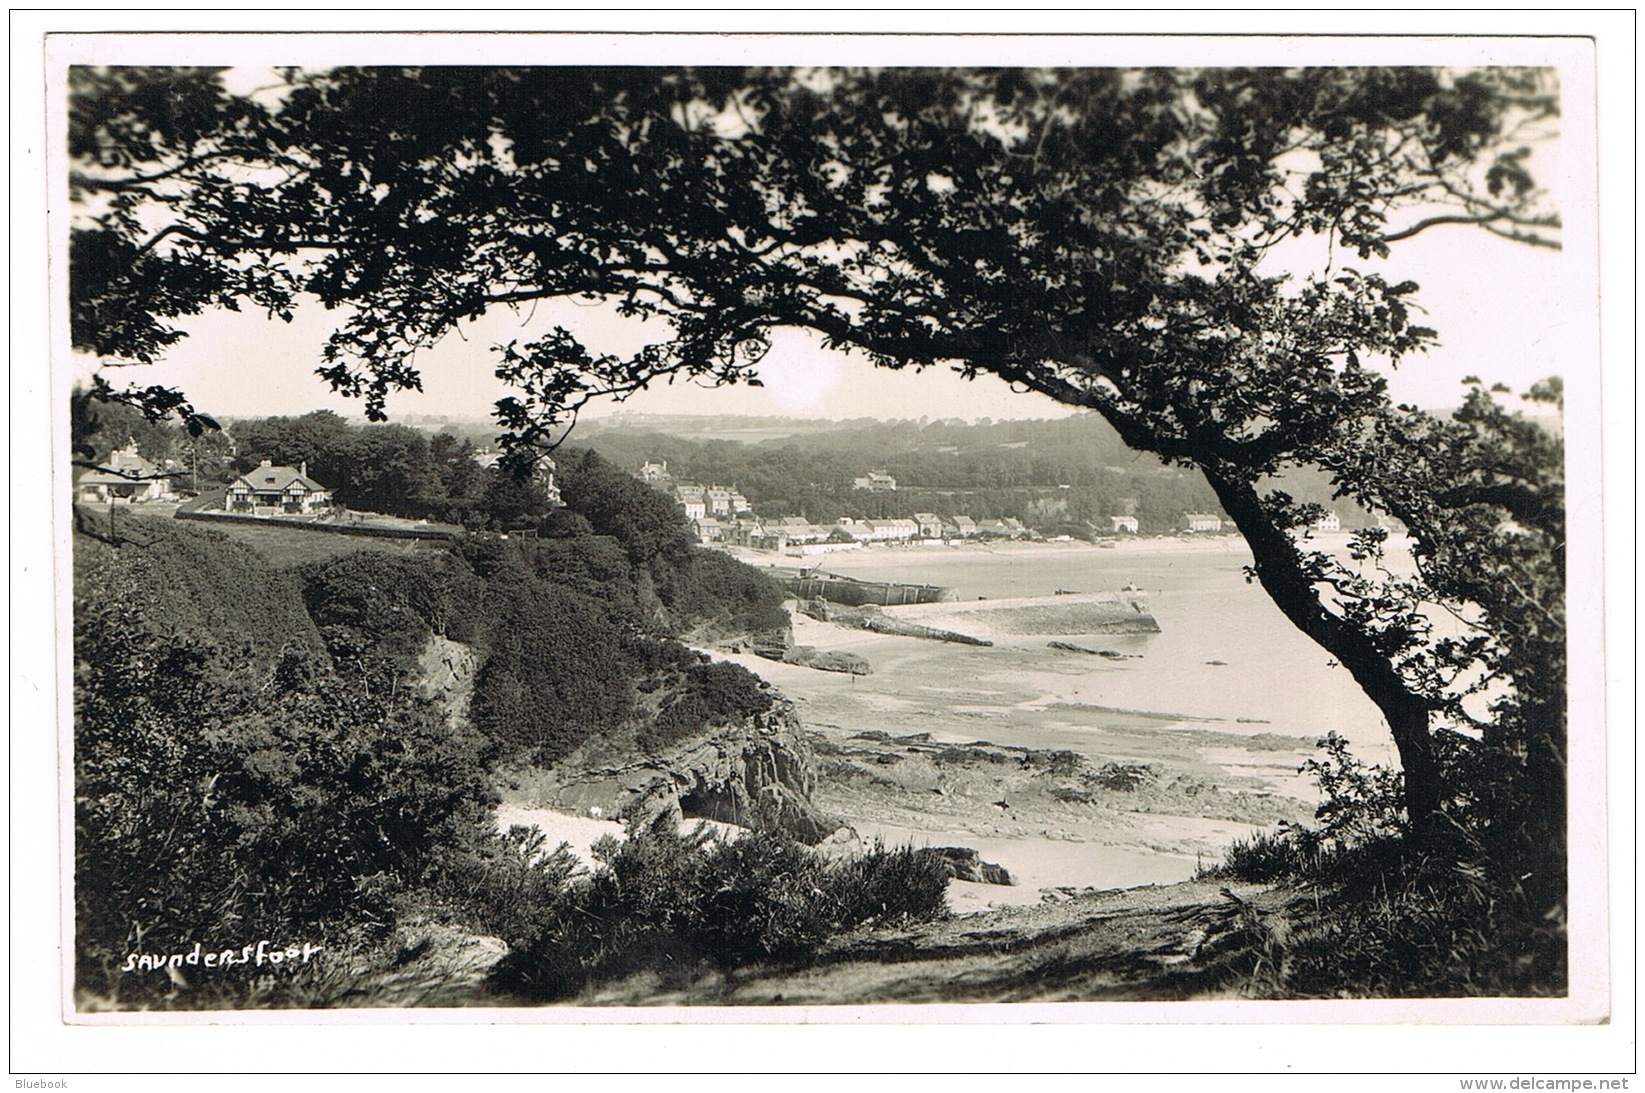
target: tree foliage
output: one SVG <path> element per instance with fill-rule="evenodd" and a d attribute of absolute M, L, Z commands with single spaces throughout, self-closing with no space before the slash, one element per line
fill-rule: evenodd
<path fill-rule="evenodd" d="M 948 365 L 1099 412 L 1129 445 L 1198 469 L 1254 551 L 1256 578 L 1289 618 L 1342 664 L 1385 713 L 1398 746 L 1414 829 L 1430 834 L 1448 802 L 1436 718 L 1455 718 L 1457 680 L 1502 667 L 1483 646 L 1434 645 L 1411 610 L 1433 596 L 1486 628 L 1543 625 L 1479 582 L 1484 558 L 1513 572 L 1515 539 L 1494 537 L 1475 562 L 1439 563 L 1518 511 L 1522 491 L 1476 473 L 1481 452 L 1541 458 L 1511 420 L 1484 411 L 1445 423 L 1390 405 L 1376 361 L 1402 361 L 1435 339 L 1415 318 L 1415 284 L 1347 266 L 1290 281 L 1264 271 L 1263 258 L 1290 237 L 1327 237 L 1346 261 L 1385 258 L 1403 239 L 1458 223 L 1537 245 L 1557 245 L 1559 224 L 1532 172 L 1531 143 L 1557 120 L 1558 94 L 1548 70 L 1312 69 L 857 70 L 574 68 L 352 68 L 288 74 L 276 95 L 230 96 L 210 71 L 74 70 L 71 139 L 80 216 L 71 256 L 74 342 L 112 362 L 152 360 L 181 335 L 177 322 L 207 307 L 250 305 L 282 317 L 307 298 L 340 310 L 319 374 L 381 417 L 390 391 L 419 385 L 414 354 L 486 311 L 564 297 L 599 302 L 660 332 L 638 352 L 612 355 L 556 326 L 498 347 L 497 373 L 516 390 L 497 407 L 515 455 L 527 459 L 589 400 L 679 378 L 749 381 L 774 327 L 803 327 L 890 368 Z M 1426 571 L 1421 586 L 1356 584 L 1296 538 L 1310 510 L 1264 484 L 1286 464 L 1328 466 L 1344 496 L 1409 520 Z M 1406 463 L 1386 443 L 1406 434 L 1435 446 Z M 1552 482 L 1533 486 L 1544 519 L 1559 503 Z M 1518 658 L 1515 688 L 1552 677 Z M 1547 649 L 1543 639 L 1493 636 L 1494 643 Z M 1451 502 L 1424 510 L 1411 488 Z"/>
<path fill-rule="evenodd" d="M 259 938 L 336 945 L 392 926 L 396 892 L 417 882 L 439 854 L 471 841 L 484 825 L 491 794 L 481 766 L 484 741 L 409 692 L 366 691 L 340 678 L 319 647 L 292 582 L 279 578 L 249 552 L 216 536 L 157 521 L 125 521 L 117 546 L 78 536 L 75 614 L 75 876 L 77 989 L 124 1005 L 151 1004 L 174 988 L 165 976 L 121 971 L 128 954 L 234 949 Z M 248 968 L 217 973 L 241 983 L 256 974 Z"/>

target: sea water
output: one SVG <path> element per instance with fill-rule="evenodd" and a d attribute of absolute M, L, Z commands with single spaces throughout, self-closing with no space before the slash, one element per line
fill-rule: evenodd
<path fill-rule="evenodd" d="M 1058 636 L 1059 640 L 1131 655 L 1136 659 L 1089 658 L 1092 685 L 1078 697 L 1097 705 L 1210 721 L 1219 732 L 1270 733 L 1318 739 L 1333 730 L 1350 739 L 1355 754 L 1368 762 L 1393 763 L 1394 754 L 1386 723 L 1346 670 L 1287 620 L 1258 584 L 1247 580 L 1248 550 L 1239 539 L 1221 538 L 1191 543 L 1131 541 L 1109 550 L 1081 544 L 989 547 L 974 545 L 936 551 L 884 550 L 843 557 L 829 568 L 861 579 L 918 581 L 953 588 L 961 600 L 1047 596 L 1059 591 L 1103 592 L 1140 587 L 1161 629 L 1158 634 Z M 1046 648 L 1046 639 L 1013 638 L 1013 671 L 1042 661 L 1067 674 L 1070 654 Z"/>

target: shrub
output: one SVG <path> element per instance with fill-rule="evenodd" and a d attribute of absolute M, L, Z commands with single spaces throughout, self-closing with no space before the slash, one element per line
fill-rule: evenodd
<path fill-rule="evenodd" d="M 217 644 L 205 636 L 161 637 L 145 630 L 139 615 L 123 605 L 81 606 L 76 619 L 75 840 L 77 988 L 123 1004 L 157 1002 L 171 991 L 167 976 L 122 974 L 125 954 L 183 952 L 198 943 L 232 949 L 260 938 L 325 942 L 391 926 L 394 896 L 446 849 L 470 837 L 492 799 L 483 773 L 479 738 L 448 726 L 433 707 L 406 698 L 390 704 L 314 672 L 297 656 L 266 665 L 255 689 L 228 667 L 242 662 L 246 648 Z"/>
<path fill-rule="evenodd" d="M 547 998 L 568 998 L 593 984 L 640 972 L 656 972 L 680 986 L 709 969 L 731 970 L 752 963 L 805 961 L 833 934 L 866 923 L 929 918 L 944 914 L 948 872 L 937 856 L 921 851 L 877 848 L 859 857 L 834 864 L 775 831 L 752 832 L 730 842 L 715 839 L 704 827 L 682 834 L 666 815 L 650 826 L 633 828 L 625 841 L 604 840 L 594 848 L 598 865 L 591 878 L 566 882 L 556 895 L 536 900 L 541 913 L 503 936 L 512 949 L 495 971 L 503 985 Z"/>
<path fill-rule="evenodd" d="M 622 724 L 633 709 L 633 690 L 626 633 L 598 600 L 527 578 L 516 584 L 490 583 L 484 608 L 490 618 L 486 661 L 477 679 L 470 712 L 476 727 L 511 751 L 534 751 L 547 764 L 563 757 L 589 737 Z"/>
<path fill-rule="evenodd" d="M 729 633 L 756 633 L 787 628 L 791 621 L 784 606 L 785 594 L 780 585 L 768 575 L 720 551 L 696 548 L 681 566 L 657 574 L 660 595 L 680 629 L 706 623 Z"/>
<path fill-rule="evenodd" d="M 1276 833 L 1234 843 L 1222 864 L 1201 875 L 1298 885 L 1306 890 L 1289 908 L 1291 930 L 1255 929 L 1248 913 L 1236 916 L 1243 927 L 1226 930 L 1222 945 L 1230 954 L 1242 939 L 1267 948 L 1224 963 L 1261 969 L 1246 986 L 1255 993 L 1289 996 L 1417 997 L 1563 994 L 1568 974 L 1563 919 L 1543 913 L 1532 875 L 1505 867 L 1506 857 L 1479 836 L 1465 814 L 1444 835 L 1421 845 L 1410 839 L 1399 804 L 1399 774 L 1355 761 L 1342 738 L 1332 734 L 1319 742 L 1326 756 L 1305 765 L 1318 779 L 1325 796 L 1317 811 L 1320 829 L 1284 824 Z M 1285 937 L 1283 966 L 1274 960 L 1274 936 Z"/>
<path fill-rule="evenodd" d="M 727 662 L 700 662 L 687 666 L 680 685 L 664 702 L 657 715 L 639 738 L 640 746 L 652 752 L 711 727 L 735 724 L 770 710 L 773 703 L 771 695 L 759 677 L 738 665 Z"/>

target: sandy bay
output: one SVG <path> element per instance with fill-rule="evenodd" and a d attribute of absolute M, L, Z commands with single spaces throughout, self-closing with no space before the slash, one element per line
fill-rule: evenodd
<path fill-rule="evenodd" d="M 1344 672 L 1298 635 L 1242 573 L 1249 556 L 1236 538 L 1126 540 L 1114 549 L 1079 543 L 968 544 L 961 547 L 874 547 L 804 561 L 861 579 L 939 584 L 955 589 L 960 601 L 1052 595 L 1059 590 L 1115 591 L 1130 583 L 1145 590 L 1162 626 L 1160 635 L 1074 635 L 1076 644 L 1126 653 L 1132 659 L 1114 660 L 1049 649 L 1047 635 L 986 633 L 993 646 L 967 646 L 851 630 L 794 613 L 796 643 L 860 655 L 874 667 L 867 677 L 828 673 L 745 655 L 723 654 L 765 678 L 789 697 L 825 753 L 819 765 L 818 803 L 846 817 L 866 837 L 933 845 L 970 845 L 1013 872 L 1015 888 L 956 883 L 952 901 L 957 910 L 1039 900 L 1042 887 L 1121 887 L 1184 880 L 1233 841 L 1285 819 L 1308 819 L 1316 790 L 1298 771 L 1325 730 L 1343 731 L 1373 760 L 1386 753 L 1379 720 Z M 1105 794 L 1095 802 L 1063 800 L 1043 771 L 961 762 L 940 746 L 985 742 L 1007 748 L 1077 752 L 1094 766 L 1147 767 L 1156 777 L 1149 792 Z M 793 565 L 796 559 L 739 551 L 754 566 Z M 944 626 L 941 609 L 912 608 Z"/>

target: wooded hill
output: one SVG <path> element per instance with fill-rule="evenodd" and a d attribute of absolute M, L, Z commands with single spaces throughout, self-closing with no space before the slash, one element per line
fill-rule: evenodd
<path fill-rule="evenodd" d="M 81 514 L 74 539 L 77 986 L 104 1004 L 148 1004 L 170 990 L 164 978 L 121 976 L 121 960 L 131 952 L 184 952 L 203 938 L 299 936 L 346 949 L 382 936 L 408 898 L 463 861 L 490 860 L 491 763 L 504 759 L 551 763 L 597 735 L 614 752 L 640 756 L 713 726 L 737 723 L 770 707 L 774 699 L 756 677 L 735 665 L 713 664 L 675 639 L 689 628 L 751 631 L 786 624 L 779 590 L 760 574 L 724 556 L 693 548 L 682 514 L 658 495 L 591 454 L 571 467 L 568 501 L 536 538 L 482 533 L 441 550 L 399 555 L 370 549 L 282 570 L 218 532 L 127 512 Z M 479 665 L 467 717 L 422 692 L 418 663 L 437 637 L 464 647 Z"/>
<path fill-rule="evenodd" d="M 665 459 L 674 478 L 703 483 L 736 484 L 761 516 L 800 515 L 814 522 L 832 522 L 836 517 L 889 518 L 924 511 L 947 517 L 962 514 L 978 519 L 1013 517 L 1047 532 L 1090 523 L 1106 532 L 1111 515 L 1136 515 L 1142 534 L 1180 531 L 1185 511 L 1220 513 L 1216 497 L 1197 470 L 1134 451 L 1096 414 L 1084 414 L 1056 419 L 964 422 L 958 420 L 910 421 L 795 422 L 795 435 L 753 443 L 677 435 L 654 419 L 644 428 L 622 425 L 598 427 L 574 434 L 573 443 L 586 444 L 628 470 Z M 1355 505 L 1333 500 L 1328 478 L 1318 471 L 1288 471 L 1283 486 L 1294 496 L 1340 510 L 1345 527 L 1372 523 Z M 853 480 L 871 470 L 888 472 L 898 483 L 894 494 L 853 489 Z M 725 420 L 725 432 L 735 431 L 737 419 Z"/>

